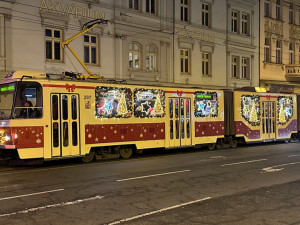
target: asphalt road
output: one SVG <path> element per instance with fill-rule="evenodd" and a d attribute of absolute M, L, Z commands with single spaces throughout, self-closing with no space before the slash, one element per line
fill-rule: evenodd
<path fill-rule="evenodd" d="M 211 151 L 184 149 L 174 152 L 169 151 L 159 154 L 152 152 L 144 154 L 140 157 L 127 160 L 120 160 L 96 162 L 87 164 L 79 163 L 75 160 L 48 162 L 42 166 L 12 167 L 0 165 L 0 224 L 109 224 L 209 224 L 221 225 L 234 224 L 241 225 L 246 224 L 289 225 L 300 224 L 300 143 L 278 143 L 276 144 L 250 145 L 242 148 Z"/>

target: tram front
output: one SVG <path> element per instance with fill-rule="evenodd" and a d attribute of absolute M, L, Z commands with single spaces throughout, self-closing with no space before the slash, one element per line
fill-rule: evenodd
<path fill-rule="evenodd" d="M 41 126 L 41 119 L 43 115 L 42 100 L 42 87 L 40 83 L 36 81 L 34 81 L 37 75 L 47 76 L 43 74 L 31 72 L 17 71 L 7 75 L 4 80 L 0 82 L 0 159 L 22 158 L 43 158 L 42 152 L 43 144 L 42 136 L 43 138 L 43 126 Z M 33 156 L 32 152 L 35 147 L 38 153 L 36 157 L 31 157 Z"/>

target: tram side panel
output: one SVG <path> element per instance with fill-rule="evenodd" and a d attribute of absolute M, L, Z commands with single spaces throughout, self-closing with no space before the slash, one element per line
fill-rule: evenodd
<path fill-rule="evenodd" d="M 224 91 L 204 90 L 202 91 L 196 91 L 194 95 L 193 113 L 194 123 L 194 129 L 193 127 L 194 134 L 193 145 L 203 144 L 216 143 L 218 138 L 224 138 L 225 130 L 224 117 Z"/>

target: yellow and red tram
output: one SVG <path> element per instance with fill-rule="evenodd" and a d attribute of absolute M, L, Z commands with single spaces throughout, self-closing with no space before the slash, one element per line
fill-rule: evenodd
<path fill-rule="evenodd" d="M 4 157 L 8 156 L 23 159 L 41 159 L 48 160 L 69 157 L 83 157 L 83 161 L 91 161 L 94 157 L 101 158 L 118 157 L 129 158 L 133 151 L 139 151 L 150 148 L 177 148 L 185 146 L 193 146 L 206 145 L 212 149 L 217 145 L 228 144 L 235 148 L 238 140 L 242 140 L 246 142 L 254 142 L 274 140 L 287 140 L 299 130 L 297 124 L 297 96 L 293 94 L 263 93 L 239 91 L 230 91 L 184 88 L 141 86 L 118 83 L 103 82 L 103 80 L 77 80 L 64 77 L 57 78 L 49 77 L 46 73 L 26 71 L 17 71 L 7 75 L 0 85 L 0 154 Z"/>

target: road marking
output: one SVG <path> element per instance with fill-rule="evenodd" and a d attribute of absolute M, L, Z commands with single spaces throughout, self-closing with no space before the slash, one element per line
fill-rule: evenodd
<path fill-rule="evenodd" d="M 192 204 L 202 202 L 211 199 L 211 197 L 205 197 L 207 198 L 200 199 L 193 201 L 169 207 L 154 211 L 142 214 L 128 218 L 123 219 L 107 224 L 110 225 L 114 225 L 119 224 L 123 222 L 126 222 L 134 220 L 147 216 L 159 213 L 170 210 L 185 206 L 190 205 Z"/>
<path fill-rule="evenodd" d="M 131 180 L 141 179 L 146 178 L 160 176 L 172 174 L 187 172 L 189 172 L 192 170 L 183 170 L 181 171 L 177 171 L 165 173 L 156 174 L 144 176 L 129 178 L 117 180 L 115 181 L 119 182 Z"/>
<path fill-rule="evenodd" d="M 5 200 L 18 198 L 31 196 L 35 195 L 39 195 L 43 194 L 56 192 L 65 190 L 63 189 L 55 189 L 57 190 L 52 190 L 48 191 L 40 192 L 28 194 L 15 196 L 8 197 L 4 197 L 0 198 L 0 201 Z"/>
<path fill-rule="evenodd" d="M 296 157 L 300 156 L 300 154 L 296 154 L 298 155 L 290 155 L 287 157 Z"/>
<path fill-rule="evenodd" d="M 265 161 L 268 159 L 260 159 L 258 160 L 246 161 L 234 163 L 226 164 L 220 166 L 229 166 L 243 164 L 256 162 Z"/>
<path fill-rule="evenodd" d="M 0 214 L 0 217 L 6 217 L 19 214 L 26 214 L 32 212 L 43 210 L 51 208 L 61 207 L 71 205 L 80 203 L 88 201 L 97 200 L 99 200 L 105 197 L 103 196 L 101 196 L 97 195 L 97 196 L 89 198 L 76 200 L 74 201 L 68 202 L 64 202 L 56 204 L 49 205 L 33 208 L 28 209 L 20 211 L 9 213 L 4 214 Z"/>
<path fill-rule="evenodd" d="M 295 162 L 293 163 L 289 163 L 285 164 L 277 165 L 270 167 L 268 167 L 261 169 L 265 172 L 277 172 L 282 170 L 285 168 L 276 168 L 279 167 L 287 166 L 291 165 L 300 164 L 300 162 Z"/>
<path fill-rule="evenodd" d="M 0 187 L 0 189 L 2 189 L 14 187 L 21 186 L 19 185 L 9 185 L 11 186 L 6 186 Z"/>

